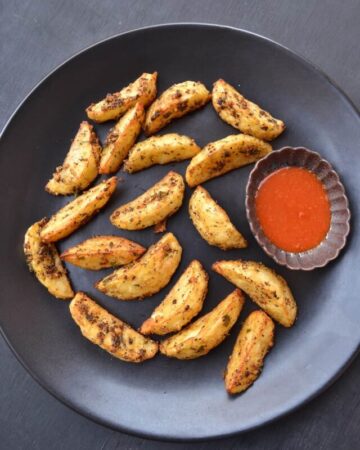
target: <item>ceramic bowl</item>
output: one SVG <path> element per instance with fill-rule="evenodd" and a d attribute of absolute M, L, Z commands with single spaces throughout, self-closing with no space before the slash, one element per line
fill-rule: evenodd
<path fill-rule="evenodd" d="M 285 147 L 279 150 L 272 152 L 258 162 L 250 174 L 246 190 L 246 214 L 252 232 L 257 241 L 264 251 L 278 263 L 294 270 L 312 270 L 316 268 L 323 267 L 338 256 L 340 251 L 345 245 L 350 229 L 350 213 L 348 200 L 343 186 L 338 175 L 331 165 L 316 152 L 300 147 Z M 325 188 L 330 203 L 331 213 L 331 221 L 329 230 L 323 241 L 317 246 L 304 252 L 294 253 L 285 251 L 273 244 L 265 235 L 258 220 L 255 209 L 255 197 L 260 184 L 269 174 L 281 168 L 294 166 L 307 169 L 316 175 Z"/>

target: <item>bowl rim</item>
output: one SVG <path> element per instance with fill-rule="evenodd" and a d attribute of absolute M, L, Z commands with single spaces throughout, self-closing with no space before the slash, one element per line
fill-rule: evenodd
<path fill-rule="evenodd" d="M 302 146 L 297 147 L 285 146 L 277 150 L 274 150 L 256 162 L 249 175 L 246 187 L 245 206 L 247 219 L 252 233 L 259 245 L 275 262 L 292 270 L 300 270 L 309 271 L 318 268 L 322 268 L 339 256 L 341 250 L 345 247 L 350 230 L 351 212 L 349 206 L 349 201 L 343 184 L 337 172 L 329 161 L 324 158 L 317 152 Z M 288 153 L 293 155 L 299 151 L 303 154 L 317 158 L 320 164 L 326 165 L 329 173 L 333 176 L 336 181 L 334 187 L 337 186 L 341 193 L 340 197 L 344 199 L 344 205 L 345 217 L 343 222 L 345 229 L 342 235 L 342 242 L 334 249 L 333 254 L 323 258 L 321 261 L 315 261 L 315 257 L 312 264 L 303 265 L 301 256 L 306 256 L 319 250 L 320 246 L 328 241 L 331 230 L 331 224 L 328 232 L 322 241 L 315 247 L 303 252 L 288 252 L 275 245 L 265 234 L 256 218 L 256 214 L 254 204 L 254 196 L 250 192 L 255 182 L 259 184 L 254 192 L 256 193 L 261 182 L 268 176 L 283 167 L 301 167 L 306 168 L 305 165 L 286 164 L 286 158 L 283 164 L 276 163 L 276 159 L 282 154 Z M 259 183 L 255 178 L 269 162 L 275 160 L 274 168 L 267 173 L 263 173 Z M 298 264 L 292 264 L 286 256 L 293 256 L 296 255 Z M 326 190 L 326 186 L 322 180 L 317 177 Z M 315 174 L 316 172 L 306 169 Z M 330 205 L 333 200 L 329 199 Z"/>

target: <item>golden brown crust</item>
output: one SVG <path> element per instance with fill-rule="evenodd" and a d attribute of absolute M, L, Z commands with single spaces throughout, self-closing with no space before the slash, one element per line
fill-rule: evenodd
<path fill-rule="evenodd" d="M 116 176 L 106 180 L 83 193 L 72 201 L 67 204 L 53 215 L 41 231 L 41 239 L 45 242 L 55 242 L 67 236 L 86 223 L 107 203 L 116 189 L 117 181 Z"/>
<path fill-rule="evenodd" d="M 117 119 L 123 115 L 127 110 L 134 106 L 137 102 L 142 103 L 145 108 L 155 99 L 157 91 L 156 85 L 157 79 L 157 72 L 151 73 L 153 74 L 144 73 L 132 83 L 118 92 L 112 94 L 108 94 L 103 100 L 95 104 L 91 104 L 86 110 L 89 119 L 91 119 L 96 122 L 103 122 Z"/>
<path fill-rule="evenodd" d="M 205 355 L 222 342 L 228 335 L 232 327 L 238 319 L 244 303 L 244 298 L 242 292 L 236 289 L 217 305 L 212 311 L 198 319 L 183 330 L 161 342 L 160 347 L 160 352 L 166 356 L 181 359 L 193 359 Z"/>
<path fill-rule="evenodd" d="M 159 136 L 153 136 L 138 143 L 130 150 L 129 157 L 124 163 L 124 170 L 130 173 L 134 173 L 157 164 L 163 165 L 172 162 L 182 161 L 191 158 L 200 152 L 200 148 L 192 138 L 174 133 L 171 133 Z"/>
<path fill-rule="evenodd" d="M 56 195 L 68 195 L 76 193 L 85 189 L 94 181 L 98 174 L 98 168 L 101 151 L 101 147 L 92 126 L 84 120 L 81 124 L 62 165 L 57 167 L 52 177 L 46 185 L 45 190 L 51 194 Z"/>
<path fill-rule="evenodd" d="M 134 242 L 119 236 L 95 236 L 84 241 L 64 251 L 60 256 L 65 261 L 79 267 L 90 270 L 98 270 L 127 264 L 139 258 L 147 249 Z"/>
<path fill-rule="evenodd" d="M 153 229 L 154 233 L 162 233 L 166 231 L 167 227 L 167 218 L 164 219 L 156 224 L 155 224 Z"/>
<path fill-rule="evenodd" d="M 99 168 L 99 173 L 104 174 L 108 174 L 116 172 L 126 157 L 141 131 L 141 128 L 145 119 L 145 111 L 143 106 L 141 103 L 137 103 L 134 107 L 130 108 L 120 119 L 114 127 L 110 131 L 106 139 L 106 142 L 102 152 Z"/>
<path fill-rule="evenodd" d="M 170 171 L 167 175 L 141 195 L 132 201 L 117 208 L 111 215 L 110 220 L 113 225 L 121 229 L 134 230 L 140 230 L 157 224 L 176 213 L 181 206 L 184 198 L 185 184 L 182 176 L 176 172 Z"/>
<path fill-rule="evenodd" d="M 297 309 L 296 303 L 289 287 L 284 279 L 273 270 L 258 262 L 238 260 L 236 261 L 220 261 L 213 263 L 212 269 L 224 277 L 229 281 L 248 294 L 253 301 L 275 320 L 285 327 L 291 327 L 296 319 Z"/>
<path fill-rule="evenodd" d="M 154 357 L 158 351 L 158 344 L 150 339 L 143 336 L 124 322 L 107 311 L 82 292 L 78 292 L 70 303 L 70 312 L 73 319 L 80 329 L 83 336 L 109 353 L 113 356 L 124 361 L 138 363 Z"/>
<path fill-rule="evenodd" d="M 167 233 L 157 242 L 149 247 L 148 251 L 139 259 L 125 266 L 118 269 L 108 276 L 99 281 L 95 286 L 96 288 L 107 295 L 123 300 L 135 300 L 150 296 L 158 292 L 167 285 L 175 272 L 180 262 L 182 253 L 182 249 L 176 237 L 171 233 Z"/>
<path fill-rule="evenodd" d="M 254 162 L 260 159 L 272 151 L 271 145 L 254 137 L 242 134 L 232 135 L 218 141 L 207 144 L 202 151 L 193 157 L 188 166 L 186 172 L 186 181 L 190 187 L 194 187 L 208 180 L 222 175 L 228 172 L 243 166 Z"/>
<path fill-rule="evenodd" d="M 181 83 L 175 84 L 162 93 L 160 97 L 151 105 L 147 112 L 145 121 L 144 130 L 147 135 L 152 135 L 167 125 L 173 120 L 181 117 L 205 105 L 211 99 L 211 95 L 204 85 L 200 82 L 186 81 Z"/>
<path fill-rule="evenodd" d="M 73 298 L 74 294 L 69 281 L 66 270 L 61 261 L 55 245 L 51 243 L 45 243 L 41 241 L 40 236 L 41 231 L 47 222 L 47 219 L 43 219 L 30 226 L 25 234 L 24 245 L 24 252 L 29 268 L 35 275 L 41 284 L 43 284 L 54 297 L 61 299 L 68 299 Z"/>
<path fill-rule="evenodd" d="M 246 248 L 247 242 L 240 232 L 235 228 L 226 212 L 210 195 L 203 187 L 199 186 L 194 191 L 189 202 L 189 211 L 190 217 L 195 227 L 203 239 L 207 241 L 211 245 L 216 246 L 224 250 L 236 248 Z"/>
<path fill-rule="evenodd" d="M 151 334 L 155 334 L 162 335 L 178 331 L 191 321 L 201 310 L 206 296 L 208 284 L 208 276 L 206 272 L 199 261 L 193 260 L 185 270 L 171 290 L 164 299 L 155 309 L 151 315 L 141 326 L 140 332 L 146 335 Z"/>
<path fill-rule="evenodd" d="M 276 138 L 285 130 L 285 126 L 284 122 L 271 116 L 271 114 L 259 107 L 259 106 L 243 97 L 237 90 L 223 80 L 220 79 L 213 84 L 212 99 L 214 108 L 222 119 L 230 125 L 244 133 L 266 141 L 270 141 Z"/>
<path fill-rule="evenodd" d="M 266 355 L 274 344 L 274 333 L 275 327 L 273 322 L 269 316 L 264 312 L 259 310 L 251 313 L 244 322 L 235 344 L 226 369 L 225 376 L 225 385 L 226 389 L 229 394 L 237 394 L 249 388 L 256 380 L 260 375 Z"/>

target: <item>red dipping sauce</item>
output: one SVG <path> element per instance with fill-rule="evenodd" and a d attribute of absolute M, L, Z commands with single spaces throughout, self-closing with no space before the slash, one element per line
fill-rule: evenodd
<path fill-rule="evenodd" d="M 296 253 L 312 249 L 322 242 L 329 230 L 331 217 L 330 204 L 325 189 L 317 177 L 311 172 L 305 169 L 297 167 L 288 167 L 277 170 L 264 179 L 260 185 L 256 195 L 255 202 L 256 213 L 263 232 L 272 243 L 283 250 Z"/>

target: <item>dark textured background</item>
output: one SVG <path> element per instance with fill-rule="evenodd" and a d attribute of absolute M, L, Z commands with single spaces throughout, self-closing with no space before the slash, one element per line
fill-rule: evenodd
<path fill-rule="evenodd" d="M 60 63 L 83 48 L 111 35 L 132 29 L 154 24 L 185 21 L 217 23 L 235 26 L 265 35 L 298 52 L 320 67 L 342 87 L 352 99 L 356 106 L 360 107 L 360 64 L 359 53 L 360 31 L 360 0 L 298 0 L 196 0 L 101 0 L 54 1 L 0 0 L 0 129 L 4 125 L 17 105 L 35 84 Z M 203 449 L 318 449 L 355 450 L 360 448 L 360 393 L 358 387 L 360 371 L 360 357 L 356 360 L 342 377 L 328 391 L 293 414 L 261 429 L 226 440 L 193 444 L 172 444 L 149 441 L 111 431 L 80 416 L 55 400 L 34 382 L 10 352 L 4 341 L 0 338 L 0 449 L 8 450 L 17 449 L 105 449 Z"/>

